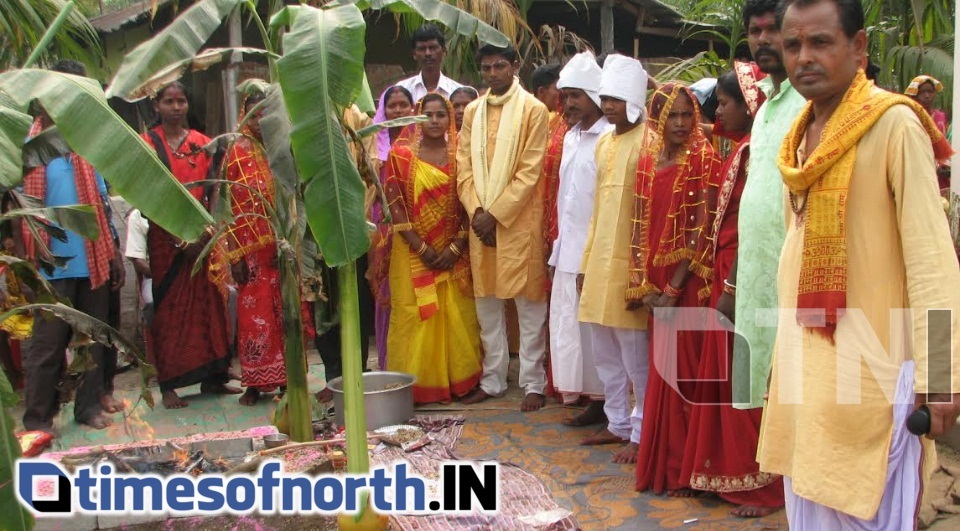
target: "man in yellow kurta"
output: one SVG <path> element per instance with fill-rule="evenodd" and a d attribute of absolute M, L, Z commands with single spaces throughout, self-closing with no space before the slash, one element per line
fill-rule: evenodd
<path fill-rule="evenodd" d="M 516 304 L 520 328 L 520 385 L 526 394 L 520 409 L 527 412 L 538 409 L 544 405 L 545 370 L 543 366 L 546 345 L 545 326 L 547 312 L 545 259 L 543 251 L 543 189 L 540 177 L 547 136 L 548 114 L 546 107 L 521 87 L 516 75 L 519 68 L 517 52 L 513 47 L 501 48 L 485 44 L 478 52 L 481 75 L 491 90 L 466 108 L 457 156 L 459 197 L 471 219 L 469 248 L 478 316 L 485 357 L 480 387 L 464 399 L 465 404 L 476 403 L 506 391 L 506 377 L 509 360 L 505 312 L 505 300 L 513 299 Z"/>
<path fill-rule="evenodd" d="M 859 66 L 866 50 L 863 10 L 860 1 L 824 0 L 787 0 L 781 26 L 785 65 L 792 85 L 809 100 L 782 145 L 778 162 L 785 184 L 786 237 L 781 256 L 778 281 L 779 323 L 768 402 L 765 407 L 758 458 L 762 471 L 784 475 L 787 516 L 791 530 L 822 529 L 913 529 L 922 483 L 936 462 L 933 441 L 908 433 L 904 420 L 921 404 L 927 404 L 932 421 L 929 438 L 943 433 L 956 423 L 960 396 L 960 360 L 950 358 L 960 352 L 960 273 L 936 186 L 934 153 L 949 153 L 949 147 L 924 111 L 907 98 L 882 91 L 868 81 Z"/>
<path fill-rule="evenodd" d="M 585 445 L 623 443 L 622 447 L 613 457 L 617 463 L 636 463 L 648 369 L 647 312 L 642 310 L 628 310 L 626 301 L 637 166 L 648 131 L 642 119 L 648 77 L 639 61 L 616 53 L 607 57 L 604 63 L 599 90 L 602 112 L 615 128 L 599 138 L 596 150 L 597 178 L 593 211 L 580 270 L 582 291 L 578 318 L 585 326 L 594 356 L 597 372 L 604 389 L 607 427 L 580 443 Z M 631 388 L 636 399 L 636 407 L 630 408 Z"/>

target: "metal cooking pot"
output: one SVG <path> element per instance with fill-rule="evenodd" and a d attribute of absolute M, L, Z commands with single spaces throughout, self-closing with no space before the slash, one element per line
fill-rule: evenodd
<path fill-rule="evenodd" d="M 366 415 L 366 428 L 368 432 L 382 427 L 406 423 L 414 414 L 413 385 L 416 381 L 416 377 L 410 374 L 395 372 L 368 372 L 363 374 L 364 399 Z M 334 396 L 335 417 L 337 424 L 344 425 L 344 407 L 343 384 L 342 378 L 336 378 L 327 383 Z M 393 386 L 389 389 L 383 389 L 388 386 Z"/>

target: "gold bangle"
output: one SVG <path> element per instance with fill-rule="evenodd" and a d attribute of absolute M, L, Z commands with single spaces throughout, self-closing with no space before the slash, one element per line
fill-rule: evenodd
<path fill-rule="evenodd" d="M 682 294 L 681 289 L 676 288 L 668 283 L 665 287 L 663 291 L 667 296 L 674 299 L 679 298 Z"/>
<path fill-rule="evenodd" d="M 450 252 L 451 251 L 455 256 L 459 257 L 461 256 L 463 252 L 458 245 L 454 242 L 449 245 Z"/>
<path fill-rule="evenodd" d="M 422 256 L 425 251 L 426 251 L 428 246 L 425 241 L 421 241 L 421 245 L 415 252 L 418 256 Z"/>

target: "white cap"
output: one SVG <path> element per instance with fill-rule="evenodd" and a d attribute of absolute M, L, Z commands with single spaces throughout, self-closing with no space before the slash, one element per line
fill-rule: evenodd
<path fill-rule="evenodd" d="M 594 55 L 591 51 L 584 51 L 572 57 L 560 72 L 557 84 L 558 89 L 570 88 L 583 90 L 594 103 L 599 107 L 600 103 L 599 91 L 601 83 L 602 70 L 598 64 Z"/>
<path fill-rule="evenodd" d="M 611 97 L 627 102 L 627 118 L 633 124 L 640 118 L 645 103 L 647 88 L 648 75 L 638 60 L 618 54 L 612 54 L 607 56 L 603 67 L 599 95 Z"/>
<path fill-rule="evenodd" d="M 700 104 L 703 105 L 716 88 L 717 82 L 717 78 L 704 78 L 697 81 L 690 85 L 689 88 L 697 98 Z"/>

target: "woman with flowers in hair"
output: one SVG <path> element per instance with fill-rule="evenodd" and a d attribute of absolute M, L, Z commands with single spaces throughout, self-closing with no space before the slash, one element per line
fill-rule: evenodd
<path fill-rule="evenodd" d="M 711 183 L 715 186 L 722 163 L 700 128 L 700 111 L 695 97 L 686 86 L 668 82 L 654 93 L 649 106 L 650 125 L 660 136 L 640 159 L 637 171 L 637 189 L 627 301 L 629 305 L 647 307 L 653 316 L 649 350 L 652 361 L 645 397 L 637 465 L 637 490 L 667 491 L 671 496 L 689 496 L 693 492 L 680 480 L 683 455 L 703 338 L 697 312 L 690 310 L 700 306 L 709 294 L 708 284 L 712 264 L 703 260 L 709 228 L 712 224 L 708 190 Z"/>
<path fill-rule="evenodd" d="M 763 517 L 784 506 L 783 482 L 779 476 L 761 472 L 756 457 L 762 409 L 738 409 L 733 407 L 732 370 L 734 336 L 730 324 L 734 318 L 739 203 L 748 175 L 750 134 L 753 118 L 765 98 L 757 83 L 763 76 L 755 64 L 736 62 L 734 70 L 719 76 L 716 92 L 718 101 L 717 118 L 714 134 L 738 142 L 724 165 L 717 188 L 710 187 L 710 205 L 715 205 L 714 220 L 708 231 L 707 245 L 700 262 L 712 264 L 713 276 L 709 307 L 718 310 L 707 314 L 708 330 L 703 335 L 704 339 L 681 477 L 681 481 L 698 490 L 715 492 L 723 499 L 738 506 L 731 513 L 740 517 Z"/>
<path fill-rule="evenodd" d="M 467 216 L 457 196 L 456 181 L 456 137 L 452 105 L 440 94 L 428 94 L 420 101 L 418 114 L 426 115 L 429 120 L 406 129 L 391 148 L 386 168 L 386 193 L 392 216 L 393 243 L 388 267 L 391 302 L 390 324 L 387 339 L 387 370 L 415 374 L 414 399 L 416 403 L 448 402 L 466 394 L 478 384 L 482 372 L 479 342 L 479 329 L 474 302 L 469 258 L 467 252 Z"/>

